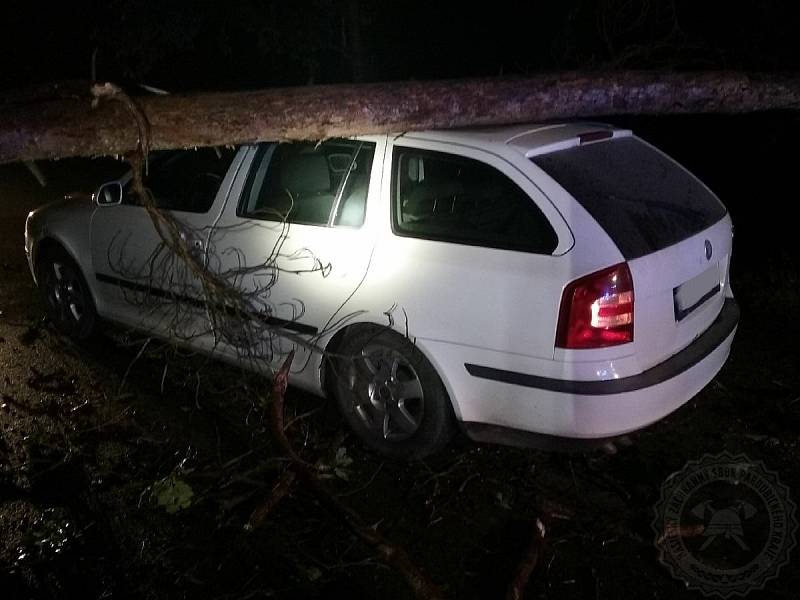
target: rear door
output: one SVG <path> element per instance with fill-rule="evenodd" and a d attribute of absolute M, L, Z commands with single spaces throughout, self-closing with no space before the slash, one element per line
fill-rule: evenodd
<path fill-rule="evenodd" d="M 633 278 L 635 299 L 634 351 L 643 370 L 654 365 L 688 345 L 714 321 L 730 291 L 727 283 L 732 240 L 732 225 L 725 207 L 703 183 L 669 157 L 650 145 L 626 132 L 616 132 L 613 139 L 580 145 L 532 157 L 533 161 L 573 196 L 607 232 L 627 261 Z"/>
<path fill-rule="evenodd" d="M 222 350 L 238 360 L 276 361 L 292 348 L 299 352 L 294 365 L 308 365 L 307 345 L 351 319 L 363 306 L 353 300 L 370 268 L 375 235 L 370 216 L 368 199 L 378 196 L 385 136 L 352 140 L 328 140 L 323 143 L 298 143 L 264 144 L 250 148 L 228 202 L 214 228 L 208 249 L 209 269 L 242 292 L 249 311 L 259 317 L 259 321 L 232 316 L 216 324 L 215 334 Z"/>

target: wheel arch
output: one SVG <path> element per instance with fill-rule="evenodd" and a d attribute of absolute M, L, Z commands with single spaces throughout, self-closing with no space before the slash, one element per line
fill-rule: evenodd
<path fill-rule="evenodd" d="M 91 299 L 96 309 L 98 308 L 98 300 L 94 282 L 88 275 L 84 267 L 77 258 L 77 253 L 70 246 L 54 236 L 49 235 L 44 237 L 33 246 L 32 251 L 31 262 L 33 266 L 33 273 L 34 281 L 38 286 L 38 274 L 40 265 L 43 258 L 47 256 L 49 252 L 62 251 L 72 260 L 77 267 L 87 285 L 91 295 Z"/>
<path fill-rule="evenodd" d="M 50 252 L 61 250 L 65 252 L 76 265 L 80 266 L 75 254 L 63 241 L 51 236 L 46 236 L 37 242 L 32 249 L 32 261 L 34 268 L 34 276 L 38 278 L 38 271 L 43 258 Z"/>
<path fill-rule="evenodd" d="M 439 362 L 433 356 L 423 341 L 411 336 L 407 336 L 388 326 L 372 322 L 359 322 L 349 324 L 336 332 L 325 345 L 325 351 L 320 364 L 321 387 L 327 398 L 333 398 L 333 376 L 329 357 L 335 355 L 345 340 L 365 330 L 377 331 L 381 330 L 388 331 L 399 338 L 408 338 L 430 364 L 442 383 L 452 410 L 457 421 L 461 422 L 461 414 L 449 379 L 443 371 Z"/>

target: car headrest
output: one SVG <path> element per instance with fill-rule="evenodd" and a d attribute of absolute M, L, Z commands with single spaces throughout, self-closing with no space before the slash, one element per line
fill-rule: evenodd
<path fill-rule="evenodd" d="M 422 157 L 410 156 L 407 161 L 407 169 L 408 179 L 413 182 L 422 182 L 425 178 L 424 165 Z"/>
<path fill-rule="evenodd" d="M 281 170 L 281 185 L 293 193 L 305 194 L 329 193 L 331 184 L 327 160 L 323 154 L 317 153 L 308 153 L 288 157 Z"/>

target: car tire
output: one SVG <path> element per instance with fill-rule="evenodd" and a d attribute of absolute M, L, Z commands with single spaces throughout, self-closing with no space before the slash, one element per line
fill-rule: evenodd
<path fill-rule="evenodd" d="M 432 365 L 408 339 L 386 328 L 358 328 L 340 344 L 332 361 L 333 375 L 333 390 L 341 415 L 355 434 L 370 448 L 387 457 L 406 460 L 420 459 L 435 453 L 447 444 L 456 430 L 455 418 L 450 400 L 442 382 Z"/>
<path fill-rule="evenodd" d="M 37 271 L 37 283 L 49 319 L 58 331 L 77 341 L 83 341 L 91 337 L 97 328 L 98 318 L 91 292 L 79 267 L 66 251 L 60 248 L 48 249 L 38 262 Z"/>

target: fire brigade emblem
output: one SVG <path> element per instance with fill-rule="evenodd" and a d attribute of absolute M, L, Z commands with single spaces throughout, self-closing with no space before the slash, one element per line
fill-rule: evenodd
<path fill-rule="evenodd" d="M 682 470 L 670 475 L 662 486 L 660 499 L 655 508 L 654 531 L 660 560 L 674 576 L 705 595 L 722 597 L 743 596 L 753 589 L 760 589 L 771 579 L 778 577 L 781 567 L 787 563 L 795 542 L 797 523 L 795 519 L 795 505 L 790 498 L 788 488 L 779 482 L 776 473 L 767 470 L 761 461 L 753 461 L 742 454 L 723 453 L 718 455 L 705 455 L 698 461 L 690 461 Z"/>

